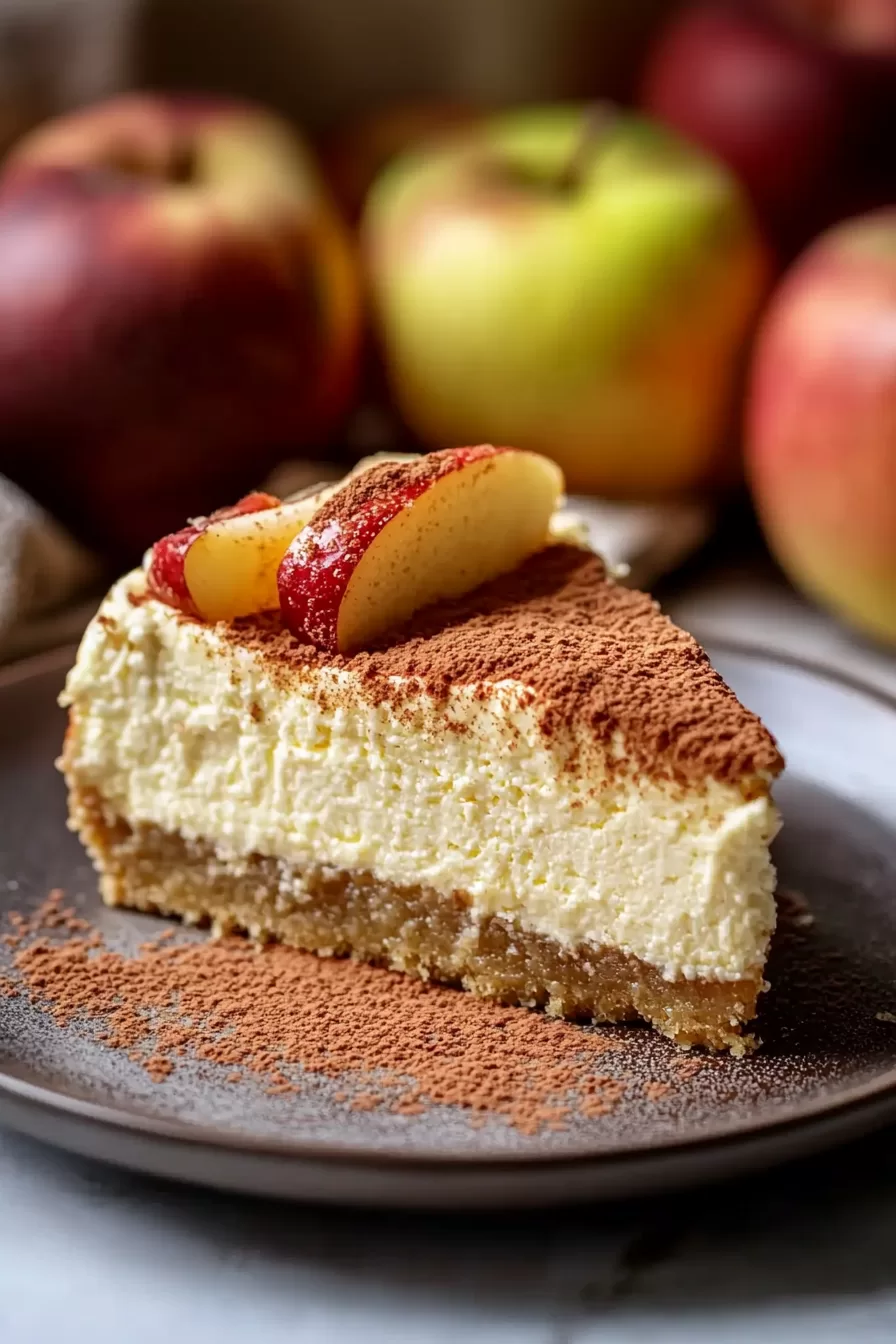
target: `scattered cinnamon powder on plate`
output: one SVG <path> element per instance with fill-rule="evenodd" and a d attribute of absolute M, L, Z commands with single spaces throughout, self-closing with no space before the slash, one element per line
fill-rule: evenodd
<path fill-rule="evenodd" d="M 174 929 L 142 944 L 134 956 L 108 949 L 99 933 L 64 903 L 63 893 L 55 891 L 32 917 L 12 919 L 14 980 L 0 982 L 0 993 L 23 993 L 64 1027 L 72 1026 L 139 1061 L 154 1081 L 164 1082 L 184 1055 L 221 1065 L 229 1083 L 255 1076 L 269 1095 L 284 1096 L 301 1091 L 301 1072 L 324 1075 L 342 1084 L 336 1099 L 355 1111 L 380 1109 L 412 1118 L 435 1105 L 459 1106 L 475 1117 L 498 1116 L 525 1134 L 564 1128 L 572 1117 L 594 1118 L 609 1114 L 626 1093 L 627 1081 L 604 1073 L 600 1061 L 620 1046 L 616 1037 L 521 1008 L 501 1006 L 459 991 L 348 960 L 326 959 L 277 945 L 261 947 L 241 939 L 177 942 Z"/>

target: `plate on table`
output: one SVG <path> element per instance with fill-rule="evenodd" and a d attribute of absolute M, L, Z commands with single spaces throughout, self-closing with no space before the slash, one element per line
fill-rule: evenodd
<path fill-rule="evenodd" d="M 71 1151 L 149 1173 L 228 1189 L 283 1197 L 407 1207 L 505 1207 L 642 1194 L 755 1169 L 859 1135 L 896 1117 L 896 719 L 896 703 L 857 683 L 769 653 L 717 643 L 708 649 L 721 674 L 778 737 L 789 766 L 776 791 L 786 824 L 775 846 L 781 915 L 756 1028 L 763 1048 L 743 1060 L 683 1052 L 644 1027 L 599 1028 L 613 1040 L 599 1068 L 618 1082 L 616 1102 L 602 1114 L 574 1115 L 567 1124 L 525 1132 L 499 1116 L 472 1116 L 459 1105 L 431 1105 L 418 1114 L 347 1106 L 339 1080 L 316 1074 L 303 1077 L 300 1091 L 267 1087 L 252 1075 L 235 1081 L 225 1066 L 191 1057 L 188 1045 L 171 1076 L 159 1080 L 128 1050 L 111 1048 L 95 1021 L 59 1022 L 27 994 L 14 992 L 17 937 L 0 939 L 0 1120 Z M 111 949 L 128 956 L 172 926 L 159 918 L 104 908 L 78 840 L 66 830 L 64 786 L 54 767 L 65 723 L 56 698 L 73 655 L 68 649 L 0 673 L 0 931 L 17 928 L 57 887 Z M 169 946 L 208 936 L 175 928 Z"/>

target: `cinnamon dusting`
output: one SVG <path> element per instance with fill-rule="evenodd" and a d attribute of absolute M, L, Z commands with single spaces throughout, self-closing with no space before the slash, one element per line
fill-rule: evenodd
<path fill-rule="evenodd" d="M 410 460 L 389 460 L 378 463 L 350 478 L 316 511 L 314 518 L 315 527 L 319 530 L 332 521 L 347 526 L 372 505 L 378 505 L 396 495 L 419 494 L 438 480 L 456 470 L 456 449 L 449 449 L 432 453 Z"/>
<path fill-rule="evenodd" d="M 226 640 L 255 652 L 286 692 L 296 683 L 311 691 L 309 674 L 326 666 L 352 671 L 362 694 L 373 703 L 388 703 L 396 709 L 422 689 L 442 704 L 457 685 L 475 685 L 485 697 L 495 682 L 509 678 L 529 688 L 543 734 L 550 740 L 574 730 L 606 749 L 612 770 L 616 737 L 622 734 L 625 754 L 617 766 L 685 784 L 702 783 L 709 777 L 735 783 L 777 773 L 783 765 L 774 740 L 757 717 L 742 707 L 693 638 L 669 621 L 650 597 L 612 582 L 599 556 L 571 545 L 554 545 L 533 556 L 518 569 L 459 599 L 441 602 L 417 614 L 403 629 L 382 638 L 374 649 L 349 656 L 328 654 L 294 639 L 274 612 L 219 627 Z M 373 470 L 358 478 L 359 488 L 373 476 Z M 390 470 L 394 464 L 385 463 L 375 471 Z"/>
<path fill-rule="evenodd" d="M 501 1117 L 524 1134 L 563 1126 L 571 1116 L 608 1114 L 627 1092 L 626 1080 L 608 1076 L 597 1066 L 601 1057 L 620 1048 L 613 1036 L 519 1008 L 503 1007 L 468 994 L 348 960 L 322 958 L 274 943 L 262 949 L 240 938 L 177 944 L 168 931 L 130 957 L 108 949 L 99 935 L 54 891 L 30 919 L 20 918 L 14 935 L 21 941 L 14 958 L 15 979 L 4 983 L 2 993 L 24 993 L 62 1026 L 77 1026 L 109 1048 L 124 1051 L 161 1084 L 174 1072 L 183 1053 L 224 1066 L 226 1081 L 236 1083 L 253 1074 L 272 1097 L 300 1093 L 302 1084 L 287 1071 L 299 1068 L 349 1085 L 336 1099 L 355 1111 L 383 1108 L 411 1118 L 436 1105 L 456 1105 L 475 1115 Z"/>

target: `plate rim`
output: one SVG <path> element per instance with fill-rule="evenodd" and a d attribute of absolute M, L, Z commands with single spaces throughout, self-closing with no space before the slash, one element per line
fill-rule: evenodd
<path fill-rule="evenodd" d="M 108 1132 L 217 1153 L 226 1159 L 254 1158 L 278 1162 L 311 1163 L 351 1169 L 402 1169 L 423 1174 L 448 1173 L 465 1169 L 499 1171 L 573 1170 L 626 1166 L 638 1167 L 651 1162 L 683 1160 L 703 1153 L 708 1160 L 725 1152 L 782 1141 L 799 1131 L 815 1131 L 828 1122 L 850 1134 L 859 1133 L 863 1117 L 875 1128 L 896 1116 L 896 1064 L 876 1078 L 852 1086 L 836 1099 L 818 1098 L 777 1119 L 740 1121 L 725 1133 L 679 1140 L 673 1138 L 603 1152 L 582 1145 L 548 1155 L 523 1149 L 510 1152 L 470 1152 L 385 1146 L 372 1148 L 326 1140 L 265 1138 L 234 1130 L 227 1131 L 119 1108 L 62 1092 L 18 1075 L 0 1058 L 0 1109 L 6 1099 L 77 1124 L 90 1123 Z M 865 696 L 896 715 L 896 696 L 856 675 L 813 659 L 734 638 L 707 636 L 703 644 L 712 662 L 716 653 L 738 656 L 757 664 L 768 663 L 804 673 Z M 68 666 L 78 645 L 69 644 L 18 660 L 0 670 L 0 693 Z"/>

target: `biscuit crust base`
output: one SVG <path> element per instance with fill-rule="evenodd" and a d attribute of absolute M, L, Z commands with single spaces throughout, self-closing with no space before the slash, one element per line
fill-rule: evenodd
<path fill-rule="evenodd" d="M 754 1018 L 762 974 L 736 981 L 666 980 L 657 968 L 618 949 L 587 944 L 572 948 L 502 917 L 472 915 L 470 899 L 459 891 L 449 898 L 426 886 L 397 886 L 365 872 L 298 866 L 255 854 L 236 860 L 220 858 L 212 845 L 147 825 L 134 826 L 107 811 L 100 796 L 70 780 L 70 822 L 89 852 L 100 877 L 100 891 L 106 904 L 181 918 L 186 923 L 212 926 L 216 933 L 244 932 L 257 939 L 272 939 L 323 955 L 347 955 L 415 975 L 450 983 L 504 1003 L 544 1008 L 550 1014 L 607 1023 L 644 1019 L 681 1046 L 699 1045 L 743 1055 L 755 1044 L 741 1029 Z"/>

